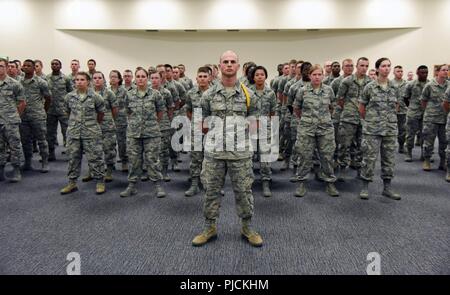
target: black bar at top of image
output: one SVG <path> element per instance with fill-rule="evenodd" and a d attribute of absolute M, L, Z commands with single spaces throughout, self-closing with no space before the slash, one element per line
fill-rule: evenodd
<path fill-rule="evenodd" d="M 172 295 L 179 294 L 302 294 L 314 292 L 329 292 L 333 295 L 337 292 L 355 293 L 362 294 L 384 292 L 388 291 L 403 294 L 407 292 L 421 292 L 435 294 L 447 294 L 450 290 L 450 276 L 0 276 L 0 293 L 5 294 L 14 294 L 18 291 L 29 291 L 34 292 L 41 291 L 67 294 L 68 293 L 84 294 L 88 292 L 106 292 L 143 291 L 149 294 L 168 294 Z M 213 289 L 209 288 L 213 283 Z"/>

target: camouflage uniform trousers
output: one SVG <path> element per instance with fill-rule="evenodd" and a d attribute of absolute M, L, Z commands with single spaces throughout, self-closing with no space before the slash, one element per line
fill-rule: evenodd
<path fill-rule="evenodd" d="M 201 176 L 202 183 L 206 190 L 203 211 L 207 225 L 215 224 L 219 215 L 219 210 L 222 196 L 220 192 L 224 185 L 226 175 L 228 170 L 229 173 L 235 198 L 238 216 L 242 219 L 250 220 L 254 212 L 254 200 L 252 192 L 252 184 L 254 180 L 254 176 L 252 168 L 252 159 L 226 160 L 215 159 L 205 156 L 202 167 Z"/>
<path fill-rule="evenodd" d="M 349 149 L 352 155 L 352 159 L 354 159 L 356 167 L 361 167 L 361 148 L 362 128 L 362 124 L 353 124 L 344 122 L 340 122 L 338 133 L 338 143 L 339 141 L 338 150 L 338 158 L 337 156 L 338 164 L 342 167 L 346 167 L 349 165 L 348 161 L 349 157 L 348 155 Z M 353 149 L 351 145 L 355 145 Z"/>
<path fill-rule="evenodd" d="M 47 160 L 49 153 L 49 149 L 48 144 L 46 138 L 47 131 L 46 130 L 46 120 L 35 120 L 31 121 L 23 121 L 20 125 L 20 132 L 21 138 L 25 159 L 31 159 L 33 155 L 33 149 L 32 140 L 36 139 L 39 147 L 39 151 L 42 158 Z"/>
<path fill-rule="evenodd" d="M 296 149 L 294 148 L 296 143 L 297 135 L 297 128 L 298 124 L 292 124 L 292 122 L 290 123 L 289 132 L 289 138 L 285 153 L 287 157 L 291 157 L 291 162 L 295 163 L 297 166 L 298 156 Z"/>
<path fill-rule="evenodd" d="M 271 151 L 262 151 L 261 147 L 260 146 L 260 142 L 264 142 L 266 145 L 270 145 L 271 143 L 270 137 L 269 139 L 259 138 L 257 148 L 258 160 L 260 164 L 260 171 L 261 181 L 270 181 L 272 180 L 271 175 L 272 175 L 271 162 L 264 161 L 262 160 L 267 159 L 270 157 Z"/>
<path fill-rule="evenodd" d="M 122 163 L 128 163 L 128 158 L 126 140 L 126 133 L 127 127 L 126 125 L 124 126 L 116 126 L 116 135 L 118 151 L 119 157 Z"/>
<path fill-rule="evenodd" d="M 66 146 L 69 157 L 68 174 L 68 179 L 75 181 L 80 177 L 81 167 L 83 152 L 84 151 L 87 158 L 90 174 L 93 178 L 99 180 L 103 179 L 104 175 L 104 164 L 102 144 L 102 140 L 100 137 L 87 139 L 73 138 L 68 137 L 67 146 Z"/>
<path fill-rule="evenodd" d="M 412 150 L 414 147 L 414 141 L 417 133 L 418 134 L 419 133 L 418 137 L 420 138 L 421 147 L 423 145 L 422 134 L 423 122 L 423 118 L 419 118 L 407 117 L 407 125 L 406 146 L 408 150 Z"/>
<path fill-rule="evenodd" d="M 423 155 L 426 160 L 430 160 L 433 153 L 434 148 L 434 144 L 436 136 L 438 137 L 439 145 L 438 152 L 442 162 L 445 158 L 445 150 L 447 146 L 446 133 L 446 124 L 440 124 L 428 122 L 423 122 L 423 129 L 422 133 L 424 142 L 423 143 Z"/>
<path fill-rule="evenodd" d="M 104 160 L 106 165 L 115 165 L 117 153 L 116 150 L 117 141 L 116 138 L 116 134 L 115 130 L 109 130 L 107 131 L 102 131 L 102 144 L 104 155 Z"/>
<path fill-rule="evenodd" d="M 160 164 L 159 160 L 161 139 L 160 137 L 146 138 L 133 138 L 127 137 L 127 148 L 129 159 L 130 166 L 129 164 L 128 182 L 136 183 L 138 179 L 142 173 L 142 166 L 144 162 L 147 169 L 147 171 L 150 180 L 154 182 L 162 180 L 162 176 L 160 168 Z"/>
<path fill-rule="evenodd" d="M 66 143 L 66 133 L 68 126 L 68 116 L 66 115 L 59 115 L 47 114 L 47 140 L 49 148 L 49 151 L 52 152 L 55 150 L 55 146 L 57 141 L 57 133 L 58 121 L 60 124 L 61 128 L 61 132 L 63 136 L 63 140 L 64 146 Z"/>
<path fill-rule="evenodd" d="M 176 158 L 176 154 L 175 153 L 171 153 L 172 148 L 171 147 L 171 142 L 172 130 L 164 130 L 162 131 L 161 132 L 161 144 L 159 156 L 161 168 L 160 167 L 161 170 L 166 169 L 168 169 L 169 163 L 169 158 Z"/>
<path fill-rule="evenodd" d="M 313 166 L 313 158 L 317 149 L 317 154 L 320 160 L 321 171 L 321 176 L 325 182 L 329 182 L 333 183 L 337 180 L 334 174 L 334 162 L 333 158 L 336 146 L 335 143 L 334 131 L 332 129 L 328 134 L 312 136 L 299 129 L 295 149 L 297 150 L 298 156 L 297 181 L 307 181 L 311 170 Z"/>
<path fill-rule="evenodd" d="M 21 141 L 19 129 L 19 124 L 7 124 L 5 125 L 0 125 L 0 166 L 5 166 L 8 156 L 7 150 L 9 149 L 11 157 L 10 159 L 12 166 L 19 166 L 22 158 L 23 158 L 23 154 Z"/>
<path fill-rule="evenodd" d="M 204 153 L 201 151 L 192 151 L 191 154 L 190 171 L 190 175 L 191 179 L 196 178 L 194 177 L 200 178 L 202 166 L 202 164 L 204 157 Z"/>
<path fill-rule="evenodd" d="M 397 119 L 398 133 L 398 137 L 397 135 L 399 147 L 403 147 L 405 143 L 406 137 L 406 114 L 397 114 Z"/>
<path fill-rule="evenodd" d="M 450 172 L 450 113 L 447 118 L 446 132 L 447 142 L 446 154 L 447 158 L 447 171 Z"/>
<path fill-rule="evenodd" d="M 286 113 L 287 111 L 286 106 L 281 106 L 280 117 L 280 123 L 279 128 L 280 128 L 279 132 L 280 136 L 280 153 L 284 155 L 285 157 L 285 154 L 287 147 L 289 143 L 290 137 L 289 133 L 290 129 L 290 123 L 286 118 Z"/>
<path fill-rule="evenodd" d="M 391 179 L 394 177 L 395 157 L 395 152 L 397 145 L 397 136 L 395 135 L 386 136 L 370 135 L 364 134 L 362 141 L 362 147 L 363 157 L 361 169 L 361 178 L 371 182 L 373 181 L 374 171 L 379 152 L 381 155 L 381 179 Z"/>

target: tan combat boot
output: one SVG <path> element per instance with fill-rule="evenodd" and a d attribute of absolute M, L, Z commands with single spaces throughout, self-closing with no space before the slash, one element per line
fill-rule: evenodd
<path fill-rule="evenodd" d="M 337 189 L 336 188 L 334 183 L 327 183 L 326 190 L 327 194 L 331 196 L 332 197 L 338 197 L 339 195 L 339 193 Z"/>
<path fill-rule="evenodd" d="M 96 188 L 96 194 L 101 194 L 105 193 L 106 189 L 105 187 L 105 183 L 103 181 L 99 181 L 98 183 L 97 181 Z"/>
<path fill-rule="evenodd" d="M 431 167 L 430 160 L 425 159 L 423 163 L 423 170 L 426 171 L 431 171 Z"/>
<path fill-rule="evenodd" d="M 252 230 L 249 226 L 245 225 L 243 225 L 241 229 L 241 233 L 242 237 L 246 239 L 249 243 L 251 245 L 255 247 L 261 247 L 263 243 L 262 237 L 256 231 Z"/>
<path fill-rule="evenodd" d="M 78 190 L 77 185 L 75 181 L 70 180 L 67 186 L 65 186 L 62 190 L 61 188 L 60 194 L 63 195 L 69 194 L 77 191 Z"/>
<path fill-rule="evenodd" d="M 113 181 L 112 173 L 113 171 L 113 167 L 112 165 L 108 165 L 106 169 L 104 180 L 108 183 Z"/>
<path fill-rule="evenodd" d="M 217 228 L 215 224 L 208 226 L 204 229 L 202 233 L 198 235 L 193 239 L 192 244 L 194 246 L 201 246 L 205 244 L 211 240 L 217 238 Z"/>

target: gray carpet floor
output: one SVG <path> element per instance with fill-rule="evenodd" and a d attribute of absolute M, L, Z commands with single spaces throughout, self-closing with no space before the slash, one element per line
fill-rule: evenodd
<path fill-rule="evenodd" d="M 78 252 L 81 257 L 81 274 L 229 274 L 365 274 L 368 263 L 367 256 L 369 252 L 379 252 L 381 259 L 381 273 L 386 274 L 450 274 L 450 184 L 445 182 L 443 171 L 422 172 L 416 147 L 414 163 L 403 163 L 403 155 L 397 155 L 396 177 L 392 183 L 403 198 L 400 202 L 381 197 L 382 184 L 377 167 L 376 181 L 370 186 L 371 199 L 366 202 L 357 198 L 360 185 L 353 170 L 348 182 L 336 184 L 342 197 L 332 199 L 324 191 L 324 184 L 311 179 L 308 185 L 308 194 L 303 198 L 294 198 L 293 193 L 296 186 L 288 181 L 292 171 L 279 172 L 280 162 L 275 163 L 272 188 L 274 197 L 262 198 L 258 172 L 254 186 L 255 210 L 254 225 L 266 242 L 262 248 L 253 248 L 241 239 L 233 195 L 228 176 L 218 226 L 218 239 L 200 248 L 191 247 L 191 240 L 203 228 L 202 194 L 187 199 L 183 193 L 188 187 L 188 155 L 183 155 L 182 172 L 171 172 L 172 181 L 165 186 L 169 196 L 161 199 L 154 198 L 152 184 L 143 182 L 138 184 L 139 194 L 133 198 L 123 199 L 118 195 L 127 185 L 125 173 L 114 171 L 114 182 L 107 184 L 107 193 L 100 196 L 94 194 L 95 183 L 79 183 L 79 192 L 63 197 L 58 192 L 66 183 L 67 163 L 59 148 L 57 155 L 59 160 L 50 164 L 51 172 L 42 175 L 39 171 L 26 172 L 21 184 L 0 183 L 0 274 L 65 274 L 68 263 L 66 257 L 69 252 Z M 38 157 L 35 153 L 34 166 L 39 168 Z M 87 168 L 84 162 L 83 171 Z"/>

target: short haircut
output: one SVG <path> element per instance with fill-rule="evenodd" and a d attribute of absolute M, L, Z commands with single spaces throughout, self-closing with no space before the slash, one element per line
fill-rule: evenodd
<path fill-rule="evenodd" d="M 369 62 L 369 59 L 365 57 L 361 57 L 359 58 L 358 58 L 357 63 L 358 65 L 360 61 L 365 61 Z"/>
<path fill-rule="evenodd" d="M 294 59 L 291 59 L 289 63 L 290 64 L 295 64 L 298 62 Z"/>
<path fill-rule="evenodd" d="M 96 61 L 93 59 L 89 59 L 87 62 L 87 63 L 91 62 L 95 63 L 93 64 L 96 65 Z"/>
<path fill-rule="evenodd" d="M 211 76 L 212 74 L 212 70 L 211 65 L 208 64 L 203 67 L 206 68 Z"/>
<path fill-rule="evenodd" d="M 58 59 L 52 59 L 52 61 L 50 62 L 57 61 L 58 62 L 60 66 L 62 66 L 62 62 Z"/>
<path fill-rule="evenodd" d="M 135 72 L 135 77 L 136 75 L 139 71 L 143 71 L 146 75 L 147 79 L 149 76 L 149 75 L 148 71 L 141 67 L 138 67 Z"/>
<path fill-rule="evenodd" d="M 400 65 L 397 65 L 393 68 L 396 69 L 402 69 L 404 68 Z"/>
<path fill-rule="evenodd" d="M 150 77 L 151 75 L 158 74 L 161 79 L 163 78 L 162 75 L 162 73 L 155 70 L 153 70 L 149 71 L 149 73 Z"/>
<path fill-rule="evenodd" d="M 211 69 L 208 67 L 202 66 L 204 67 L 199 67 L 197 71 L 197 75 L 199 73 L 208 73 L 206 74 L 210 75 Z"/>
<path fill-rule="evenodd" d="M 96 74 L 101 74 L 102 77 L 105 82 L 105 77 L 103 73 L 104 72 L 99 71 L 95 71 L 92 76 L 94 76 Z"/>
<path fill-rule="evenodd" d="M 345 63 L 353 63 L 353 60 L 351 58 L 347 58 L 343 60 L 342 63 L 342 67 L 344 64 Z"/>
<path fill-rule="evenodd" d="M 27 62 L 32 64 L 34 68 L 35 65 L 35 61 L 34 61 L 30 59 L 28 59 L 24 60 L 24 64 L 25 63 Z"/>
<path fill-rule="evenodd" d="M 173 66 L 173 69 L 179 69 L 179 66 Z"/>
<path fill-rule="evenodd" d="M 79 64 L 80 63 L 78 59 L 72 59 L 71 62 L 77 62 Z"/>
<path fill-rule="evenodd" d="M 5 68 L 8 64 L 8 60 L 5 58 L 1 58 L 0 56 L 0 62 L 3 62 L 5 64 Z"/>
<path fill-rule="evenodd" d="M 126 69 L 125 71 L 124 69 L 124 73 L 129 73 L 133 74 L 133 73 L 130 69 Z"/>
<path fill-rule="evenodd" d="M 164 64 L 164 66 L 166 69 L 169 68 L 172 70 L 174 68 L 169 64 Z"/>
<path fill-rule="evenodd" d="M 184 67 L 185 69 L 185 65 L 183 64 L 179 64 L 178 67 Z"/>
<path fill-rule="evenodd" d="M 43 64 L 41 60 L 37 59 L 35 59 L 34 62 L 34 64 L 41 64 L 39 65 L 43 66 Z"/>
<path fill-rule="evenodd" d="M 341 64 L 337 61 L 333 61 L 331 65 L 332 66 L 336 64 L 340 65 Z"/>
<path fill-rule="evenodd" d="M 312 74 L 314 71 L 319 70 L 323 73 L 323 69 L 321 65 L 317 64 L 313 65 L 312 64 L 308 72 L 310 74 Z"/>
<path fill-rule="evenodd" d="M 80 75 L 85 77 L 88 82 L 89 80 L 90 82 L 91 78 L 88 73 L 87 73 L 83 71 L 79 72 L 75 75 L 77 76 L 81 76 Z"/>
<path fill-rule="evenodd" d="M 421 70 L 424 69 L 428 70 L 428 67 L 425 65 L 420 65 L 417 69 L 417 70 Z"/>
<path fill-rule="evenodd" d="M 8 65 L 14 65 L 17 69 L 18 67 L 17 63 L 13 62 L 15 61 L 10 61 L 9 60 Z"/>

